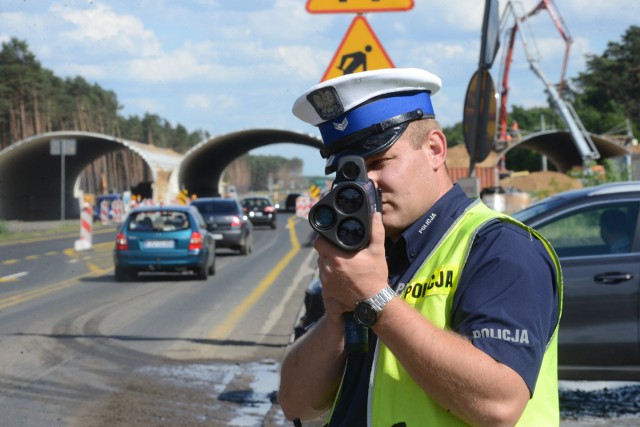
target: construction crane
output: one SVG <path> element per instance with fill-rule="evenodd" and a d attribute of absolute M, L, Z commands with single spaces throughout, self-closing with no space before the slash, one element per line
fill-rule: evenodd
<path fill-rule="evenodd" d="M 503 141 L 507 139 L 507 106 L 509 87 L 509 74 L 512 61 L 516 37 L 519 34 L 529 66 L 542 82 L 555 108 L 567 124 L 572 138 L 582 157 L 583 162 L 599 158 L 600 154 L 570 102 L 563 99 L 561 95 L 572 39 L 555 5 L 552 0 L 541 0 L 529 13 L 525 13 L 522 4 L 518 2 L 509 1 L 504 9 L 500 24 L 501 31 L 508 39 L 504 54 L 500 93 L 500 102 L 498 122 L 498 139 Z M 546 77 L 536 58 L 531 51 L 530 40 L 534 41 L 526 24 L 527 19 L 542 11 L 547 11 L 565 42 L 565 50 L 560 81 L 557 89 Z"/>

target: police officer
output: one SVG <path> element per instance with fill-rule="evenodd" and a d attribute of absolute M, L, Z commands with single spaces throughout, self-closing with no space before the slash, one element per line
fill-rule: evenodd
<path fill-rule="evenodd" d="M 321 236 L 314 240 L 326 314 L 301 338 L 288 349 L 282 365 L 279 401 L 287 419 L 311 419 L 327 413 L 328 426 L 416 426 L 501 425 L 548 426 L 559 425 L 557 381 L 557 332 L 561 309 L 561 276 L 558 260 L 549 244 L 534 231 L 503 214 L 488 209 L 478 198 L 469 199 L 458 185 L 453 184 L 445 167 L 447 140 L 436 120 L 430 98 L 440 89 L 441 79 L 421 69 L 385 69 L 346 75 L 315 85 L 294 103 L 294 115 L 319 128 L 325 146 L 321 152 L 326 159 L 326 173 L 333 173 L 342 155 L 364 156 L 369 176 L 382 191 L 382 214 L 376 213 L 372 221 L 372 234 L 368 246 L 359 252 L 344 252 Z M 344 351 L 344 312 L 368 312 L 360 322 L 369 329 L 369 352 Z"/>

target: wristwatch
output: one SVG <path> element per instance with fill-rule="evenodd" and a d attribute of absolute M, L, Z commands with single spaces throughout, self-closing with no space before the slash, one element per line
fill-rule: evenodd
<path fill-rule="evenodd" d="M 368 328 L 372 327 L 377 321 L 385 305 L 391 301 L 397 294 L 388 286 L 375 295 L 374 296 L 358 302 L 354 311 L 354 319 L 361 325 Z"/>

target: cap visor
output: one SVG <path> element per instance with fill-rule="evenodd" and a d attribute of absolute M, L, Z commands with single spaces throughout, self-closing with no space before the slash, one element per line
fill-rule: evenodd
<path fill-rule="evenodd" d="M 330 174 L 336 171 L 341 157 L 348 155 L 353 155 L 360 156 L 366 159 L 383 152 L 392 146 L 400 137 L 404 133 L 410 122 L 405 122 L 379 133 L 352 144 L 347 147 L 332 154 L 327 158 L 325 166 L 325 174 Z"/>

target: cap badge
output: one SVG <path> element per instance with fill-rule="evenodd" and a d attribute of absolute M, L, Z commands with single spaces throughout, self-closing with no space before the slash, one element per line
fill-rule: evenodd
<path fill-rule="evenodd" d="M 344 131 L 347 127 L 349 123 L 346 117 L 345 117 L 342 122 L 334 122 L 333 125 L 336 130 L 340 131 Z"/>
<path fill-rule="evenodd" d="M 327 87 L 321 88 L 311 92 L 307 95 L 307 99 L 314 108 L 323 121 L 328 121 L 342 114 L 344 110 L 342 103 L 335 88 L 331 86 Z"/>

